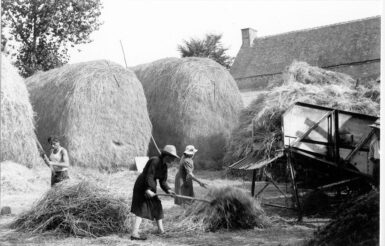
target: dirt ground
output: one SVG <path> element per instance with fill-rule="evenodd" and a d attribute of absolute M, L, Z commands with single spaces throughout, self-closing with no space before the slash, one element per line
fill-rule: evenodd
<path fill-rule="evenodd" d="M 130 241 L 130 234 L 118 235 L 96 238 L 79 238 L 54 235 L 48 233 L 44 234 L 32 235 L 15 231 L 9 228 L 9 223 L 15 219 L 17 215 L 26 210 L 49 189 L 50 174 L 49 169 L 42 167 L 32 172 L 33 178 L 28 178 L 28 188 L 14 184 L 2 174 L 1 197 L 1 207 L 10 206 L 13 214 L 0 217 L 0 245 L 103 245 L 219 245 L 228 246 L 251 245 L 302 245 L 312 237 L 314 231 L 329 220 L 321 218 L 304 218 L 302 223 L 297 222 L 297 216 L 294 211 L 266 206 L 264 208 L 272 223 L 271 227 L 264 229 L 241 230 L 237 231 L 201 232 L 176 232 L 170 229 L 174 225 L 167 219 L 184 208 L 174 205 L 172 198 L 162 197 L 162 203 L 165 210 L 165 229 L 170 231 L 164 236 L 160 236 L 155 233 L 156 225 L 149 221 L 142 223 L 142 231 L 147 235 L 148 240 L 144 242 Z M 126 170 L 111 174 L 79 168 L 72 168 L 70 174 L 71 178 L 76 181 L 84 179 L 94 181 L 115 193 L 130 200 L 134 182 L 139 173 Z M 223 171 L 198 171 L 196 175 L 209 185 L 219 187 L 229 185 L 250 191 L 251 183 L 238 179 L 229 179 L 225 176 Z M 271 184 L 262 195 L 262 202 L 270 201 L 268 197 L 277 197 L 280 193 Z M 198 197 L 202 197 L 206 194 L 207 190 L 195 185 L 195 190 Z M 173 186 L 176 169 L 172 168 L 169 172 L 169 185 Z M 266 182 L 257 182 L 256 191 L 262 188 Z M 286 191 L 284 183 L 280 188 Z M 286 203 L 281 201 L 283 206 Z"/>

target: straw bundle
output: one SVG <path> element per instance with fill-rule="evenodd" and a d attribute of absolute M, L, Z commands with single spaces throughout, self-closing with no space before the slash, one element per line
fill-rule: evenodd
<path fill-rule="evenodd" d="M 147 105 L 142 86 L 133 72 L 124 68 L 117 64 L 105 60 L 101 60 L 64 66 L 60 68 L 37 74 L 27 79 L 27 85 L 31 95 L 32 103 L 37 113 L 37 123 L 38 137 L 44 148 L 48 150 L 47 137 L 53 134 L 61 136 L 62 145 L 68 150 L 71 164 L 87 167 L 96 167 L 106 169 L 113 167 L 126 166 L 134 163 L 134 157 L 146 155 L 151 134 L 151 125 L 147 110 Z"/>
<path fill-rule="evenodd" d="M 17 70 L 12 66 L 10 61 L 2 54 L 1 57 L 1 138 L 0 161 L 11 160 L 26 166 L 31 167 L 38 163 L 41 163 L 36 143 L 36 136 L 34 132 L 34 123 L 33 119 L 34 113 L 29 99 L 29 95 L 23 79 L 18 74 Z"/>
<path fill-rule="evenodd" d="M 65 181 L 60 183 L 50 190 L 28 211 L 20 215 L 11 225 L 11 227 L 23 232 L 40 233 L 48 231 L 76 236 L 105 236 L 113 233 L 128 232 L 127 225 L 129 210 L 126 202 L 113 196 L 106 191 L 88 182 L 83 182 L 73 185 Z"/>
<path fill-rule="evenodd" d="M 199 150 L 194 163 L 204 167 L 211 167 L 222 160 L 225 146 L 232 130 L 237 123 L 238 118 L 242 105 L 241 95 L 235 81 L 228 72 L 222 66 L 210 59 L 204 58 L 167 58 L 152 63 L 135 67 L 135 72 L 142 83 L 147 98 L 150 117 L 153 124 L 153 134 L 159 145 L 172 144 L 176 146 L 179 153 L 183 151 L 186 145 L 192 144 Z M 152 149 L 152 154 L 156 153 Z"/>
<path fill-rule="evenodd" d="M 325 245 L 379 245 L 379 193 L 376 191 L 372 191 L 365 195 L 361 196 L 346 203 L 341 206 L 330 223 L 320 230 L 315 232 L 315 238 L 309 242 L 308 246 Z"/>
<path fill-rule="evenodd" d="M 271 157 L 276 149 L 282 148 L 281 143 L 281 116 L 289 106 L 298 101 L 350 111 L 374 115 L 379 114 L 379 103 L 375 99 L 374 102 L 370 96 L 365 96 L 366 89 L 359 88 L 355 88 L 355 83 L 349 76 L 333 72 L 310 66 L 303 62 L 294 62 L 283 74 L 283 83 L 269 90 L 264 92 L 245 109 L 241 112 L 240 123 L 237 128 L 233 131 L 229 146 L 225 158 L 225 162 L 230 164 L 250 154 L 261 158 L 262 159 Z M 254 129 L 254 138 L 252 138 L 252 133 Z"/>
<path fill-rule="evenodd" d="M 216 231 L 220 229 L 229 229 L 233 230 L 238 229 L 251 229 L 255 227 L 263 228 L 269 225 L 269 222 L 259 202 L 255 200 L 242 190 L 231 187 L 209 189 L 211 190 L 205 198 L 211 200 L 211 204 L 204 202 L 196 202 L 189 206 L 182 214 L 178 215 L 173 219 L 177 230 L 190 231 Z"/>

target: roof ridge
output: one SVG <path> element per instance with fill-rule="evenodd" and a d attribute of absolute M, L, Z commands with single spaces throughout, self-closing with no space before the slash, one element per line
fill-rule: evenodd
<path fill-rule="evenodd" d="M 375 16 L 367 17 L 359 19 L 352 20 L 346 21 L 330 24 L 314 27 L 296 30 L 286 32 L 275 34 L 268 35 L 255 38 L 254 41 L 257 40 L 269 38 L 271 37 L 275 37 L 282 36 L 294 33 L 305 32 L 329 27 L 334 26 L 342 25 L 356 22 L 360 22 L 365 20 L 369 20 L 379 18 L 380 20 L 381 16 L 382 15 L 377 15 Z"/>

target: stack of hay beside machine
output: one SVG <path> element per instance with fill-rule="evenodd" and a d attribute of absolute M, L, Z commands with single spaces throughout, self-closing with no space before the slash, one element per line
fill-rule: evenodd
<path fill-rule="evenodd" d="M 354 181 L 361 180 L 371 183 L 372 167 L 368 160 L 368 146 L 374 131 L 368 126 L 378 120 L 375 115 L 379 113 L 379 93 L 368 93 L 376 87 L 358 86 L 349 76 L 328 71 L 301 63 L 294 62 L 283 74 L 284 81 L 264 93 L 259 97 L 242 113 L 239 127 L 234 131 L 226 157 L 227 163 L 233 163 L 230 168 L 254 171 L 252 192 L 254 196 L 254 185 L 256 170 L 260 169 L 264 170 L 269 164 L 274 163 L 282 157 L 286 157 L 289 173 L 296 199 L 297 208 L 300 208 L 300 203 L 297 193 L 296 181 L 300 180 L 307 184 L 312 183 L 310 188 L 327 189 L 349 185 L 354 185 Z M 299 170 L 310 169 L 317 171 L 319 179 L 309 178 Z M 296 164 L 297 172 L 293 169 L 292 164 Z M 259 195 L 268 184 L 256 194 Z M 274 165 L 270 165 L 270 169 L 274 170 Z M 270 181 L 274 184 L 273 180 L 269 177 Z"/>
<path fill-rule="evenodd" d="M 49 135 L 58 135 L 64 147 L 68 149 L 71 165 L 108 169 L 120 166 L 128 166 L 134 163 L 134 157 L 146 155 L 151 134 L 151 125 L 147 110 L 147 105 L 142 86 L 133 72 L 107 60 L 101 60 L 68 65 L 42 73 L 38 73 L 27 79 L 27 85 L 31 95 L 32 103 L 37 114 L 37 130 L 39 139 L 45 149 L 49 148 L 47 141 Z"/>
<path fill-rule="evenodd" d="M 222 66 L 210 59 L 204 58 L 167 58 L 152 63 L 138 66 L 133 69 L 142 83 L 147 98 L 150 117 L 153 125 L 153 134 L 159 145 L 174 144 L 180 154 L 186 145 L 193 144 L 199 151 L 196 158 L 196 164 L 205 167 L 210 167 L 222 160 L 224 150 L 232 129 L 236 126 L 239 113 L 242 107 L 241 95 L 235 81 L 228 72 Z M 154 149 L 151 154 L 155 154 Z"/>
<path fill-rule="evenodd" d="M 24 81 L 19 75 L 16 69 L 11 64 L 9 60 L 2 53 L 1 58 L 1 136 L 0 161 L 4 161 L 9 160 L 30 167 L 42 162 L 40 158 L 36 143 L 36 136 L 34 130 L 34 113 L 30 101 L 28 92 Z"/>
<path fill-rule="evenodd" d="M 233 132 L 230 141 L 225 158 L 225 162 L 229 164 L 233 163 L 249 155 L 252 155 L 260 159 L 264 159 L 274 156 L 275 151 L 282 148 L 282 121 L 281 117 L 286 110 L 297 101 L 312 104 L 365 114 L 374 115 L 379 114 L 379 94 L 369 92 L 377 88 L 375 87 L 368 89 L 362 86 L 356 87 L 356 83 L 352 78 L 347 75 L 329 71 L 319 68 L 310 66 L 303 62 L 294 62 L 291 66 L 286 69 L 283 74 L 283 80 L 270 89 L 262 93 L 245 109 L 241 113 L 239 124 Z"/>

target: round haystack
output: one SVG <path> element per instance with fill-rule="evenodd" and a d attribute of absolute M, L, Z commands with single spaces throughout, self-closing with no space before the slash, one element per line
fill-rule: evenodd
<path fill-rule="evenodd" d="M 245 109 L 241 113 L 239 124 L 232 134 L 225 158 L 225 163 L 229 164 L 233 163 L 250 154 L 260 158 L 268 158 L 274 155 L 275 150 L 282 148 L 281 139 L 282 134 L 281 127 L 281 117 L 288 107 L 298 101 L 308 103 L 350 111 L 373 115 L 379 114 L 380 105 L 379 93 L 374 93 L 375 87 L 356 87 L 355 82 L 350 76 L 310 66 L 306 63 L 302 62 L 294 62 L 284 72 L 282 78 L 284 79 L 269 90 L 263 92 Z M 254 138 L 252 138 L 252 132 L 254 132 Z"/>
<path fill-rule="evenodd" d="M 39 73 L 27 79 L 27 85 L 31 95 L 31 100 L 37 115 L 37 134 L 44 148 L 48 150 L 47 138 L 51 135 L 58 135 L 63 145 L 69 152 L 71 165 L 109 169 L 121 166 L 131 166 L 134 162 L 134 156 L 146 156 L 151 135 L 151 125 L 147 110 L 147 104 L 142 86 L 133 72 L 117 64 L 104 60 L 67 65 L 47 72 Z"/>
<path fill-rule="evenodd" d="M 23 79 L 21 78 L 16 69 L 12 66 L 10 61 L 2 53 L 1 58 L 1 138 L 0 161 L 10 160 L 26 166 L 31 167 L 41 162 L 36 143 L 36 136 L 34 130 L 34 123 L 33 119 L 34 113 L 29 98 L 29 94 Z"/>
<path fill-rule="evenodd" d="M 201 168 L 212 168 L 222 160 L 226 144 L 232 130 L 237 124 L 239 113 L 242 107 L 242 102 L 240 93 L 236 83 L 228 71 L 213 60 L 205 58 L 166 58 L 152 63 L 138 66 L 134 68 L 136 74 L 143 85 L 148 103 L 149 114 L 153 125 L 153 135 L 160 148 L 166 144 L 172 144 L 176 146 L 179 154 L 183 152 L 186 145 L 192 144 L 199 150 L 194 163 Z M 154 148 L 150 148 L 151 154 L 156 154 Z"/>

